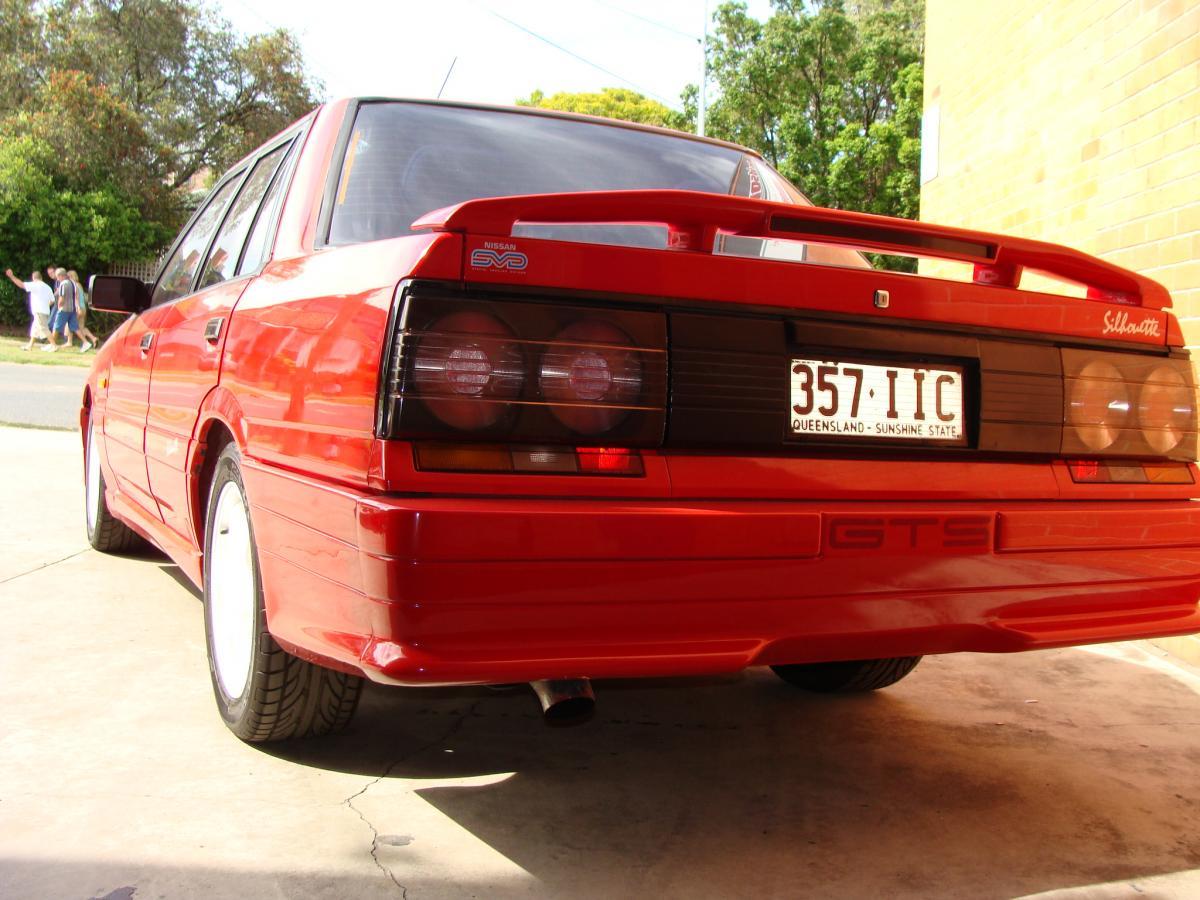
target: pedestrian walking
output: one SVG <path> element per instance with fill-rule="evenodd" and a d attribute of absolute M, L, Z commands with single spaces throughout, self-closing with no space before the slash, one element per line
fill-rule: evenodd
<path fill-rule="evenodd" d="M 57 284 L 55 291 L 57 303 L 57 317 L 51 333 L 51 347 L 42 349 L 52 352 L 58 349 L 56 341 L 56 332 L 61 331 L 64 338 L 64 346 L 68 347 L 72 346 L 71 335 L 79 337 L 81 345 L 86 343 L 80 333 L 76 306 L 77 296 L 74 283 L 67 278 L 67 270 L 61 267 L 56 270 Z"/>
<path fill-rule="evenodd" d="M 81 346 L 81 352 L 86 352 L 94 346 L 98 346 L 100 342 L 96 335 L 87 328 L 86 322 L 88 307 L 88 298 L 80 282 L 78 274 L 73 270 L 67 270 L 67 277 L 75 287 L 76 297 L 76 308 L 78 317 L 79 333 L 85 340 Z"/>
<path fill-rule="evenodd" d="M 12 269 L 6 269 L 5 273 L 9 280 L 28 294 L 30 310 L 32 318 L 28 343 L 20 349 L 29 351 L 36 340 L 47 340 L 53 344 L 52 334 L 49 329 L 49 320 L 54 298 L 50 286 L 43 281 L 41 273 L 35 270 L 31 275 L 31 281 L 24 282 L 14 276 Z"/>
<path fill-rule="evenodd" d="M 49 320 L 49 327 L 52 337 L 51 343 L 57 343 L 58 321 L 58 308 L 57 299 L 52 302 Z M 53 297 L 57 298 L 59 284 L 58 271 L 58 267 L 53 265 L 46 268 L 47 282 L 52 292 Z"/>

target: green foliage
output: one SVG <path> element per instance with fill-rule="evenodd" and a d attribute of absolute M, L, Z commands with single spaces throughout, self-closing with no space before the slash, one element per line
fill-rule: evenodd
<path fill-rule="evenodd" d="M 162 226 L 143 218 L 137 200 L 109 183 L 85 188 L 67 186 L 55 170 L 56 155 L 50 144 L 28 136 L 0 141 L 0 260 L 24 281 L 34 269 L 44 270 L 47 265 L 67 265 L 81 273 L 101 271 L 113 260 L 146 258 L 153 255 L 171 234 Z M 20 325 L 29 323 L 25 296 L 6 279 L 0 283 L 0 324 Z"/>
<path fill-rule="evenodd" d="M 629 88 L 603 88 L 599 93 L 574 93 L 560 92 L 547 96 L 540 90 L 533 91 L 529 98 L 516 100 L 516 105 L 551 109 L 677 129 L 689 129 L 686 116 Z"/>
<path fill-rule="evenodd" d="M 230 25 L 198 0 L 53 0 L 46 7 L 46 57 L 51 68 L 83 70 L 118 96 L 141 122 L 156 151 L 155 177 L 177 190 L 205 167 L 220 171 L 315 106 L 322 87 L 305 73 L 304 62 L 295 38 L 284 29 L 243 39 L 233 33 Z"/>
<path fill-rule="evenodd" d="M 706 132 L 756 149 L 819 205 L 916 218 L 919 201 L 920 119 L 922 108 L 923 5 L 922 0 L 866 0 L 848 5 L 840 0 L 774 0 L 774 14 L 764 23 L 749 16 L 742 2 L 726 2 L 715 13 L 716 30 L 709 47 L 709 68 L 720 94 L 707 112 Z M 685 113 L 694 120 L 696 91 L 691 87 L 684 95 Z"/>
<path fill-rule="evenodd" d="M 315 106 L 320 87 L 308 77 L 296 39 L 284 29 L 243 39 L 201 0 L 0 0 L 0 269 L 11 267 L 27 280 L 30 270 L 55 263 L 86 274 L 106 270 L 111 264 L 153 258 L 181 225 L 196 200 L 190 182 L 220 171 Z M 0 282 L 0 323 L 25 324 L 28 320 L 21 294 L 5 279 Z"/>

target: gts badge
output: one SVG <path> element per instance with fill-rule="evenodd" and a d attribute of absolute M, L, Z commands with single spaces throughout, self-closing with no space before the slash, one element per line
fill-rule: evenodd
<path fill-rule="evenodd" d="M 528 259 L 527 255 L 516 250 L 515 245 L 498 242 L 487 242 L 484 247 L 472 250 L 470 256 L 470 264 L 472 268 L 477 269 L 519 272 L 524 271 L 528 265 Z"/>
<path fill-rule="evenodd" d="M 830 515 L 825 517 L 823 555 L 862 554 L 877 551 L 889 553 L 928 553 L 967 554 L 988 552 L 992 544 L 993 515 L 916 515 L 894 516 L 857 516 Z"/>

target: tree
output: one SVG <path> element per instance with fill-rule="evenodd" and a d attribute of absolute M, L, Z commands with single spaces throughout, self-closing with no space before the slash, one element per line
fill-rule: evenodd
<path fill-rule="evenodd" d="M 686 116 L 629 88 L 604 88 L 598 93 L 574 93 L 560 92 L 547 96 L 540 90 L 535 90 L 528 98 L 516 100 L 517 105 L 550 109 L 604 117 L 618 120 L 678 129 L 689 129 Z"/>
<path fill-rule="evenodd" d="M 29 136 L 0 140 L 0 259 L 5 267 L 12 267 L 22 278 L 53 263 L 68 264 L 82 273 L 100 270 L 112 260 L 144 258 L 154 253 L 171 235 L 164 227 L 143 217 L 137 200 L 110 183 L 87 187 L 69 187 L 58 171 L 59 154 L 48 142 Z M 0 294 L 0 324 L 28 325 L 25 298 L 6 281 Z"/>
<path fill-rule="evenodd" d="M 48 69 L 84 71 L 127 104 L 155 145 L 157 163 L 155 176 L 176 190 L 204 168 L 221 170 L 316 105 L 322 87 L 305 73 L 304 62 L 296 39 L 284 29 L 243 39 L 234 34 L 229 24 L 195 0 L 51 0 L 46 9 L 46 57 Z"/>
<path fill-rule="evenodd" d="M 243 39 L 199 0 L 0 0 L 0 263 L 26 271 L 55 261 L 84 272 L 104 270 L 111 263 L 154 257 L 183 221 L 191 198 L 184 188 L 196 173 L 221 170 L 316 105 L 320 86 L 308 78 L 295 37 L 282 30 Z M 0 321 L 24 321 L 22 300 L 6 281 L 0 284 Z"/>
<path fill-rule="evenodd" d="M 819 205 L 910 217 L 917 215 L 919 198 L 919 134 L 922 103 L 923 6 L 920 0 L 861 0 L 848 6 L 840 0 L 774 0 L 774 14 L 764 23 L 748 15 L 744 2 L 725 2 L 715 13 L 716 30 L 709 47 L 709 70 L 720 91 L 707 116 L 707 132 L 755 148 Z M 685 112 L 694 116 L 695 88 L 685 93 Z"/>
<path fill-rule="evenodd" d="M 36 85 L 39 68 L 39 51 L 44 45 L 44 21 L 27 0 L 0 0 L 0 111 L 20 108 L 29 100 Z"/>

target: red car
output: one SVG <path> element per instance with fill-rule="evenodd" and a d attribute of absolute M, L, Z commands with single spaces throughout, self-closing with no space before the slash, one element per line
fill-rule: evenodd
<path fill-rule="evenodd" d="M 363 678 L 396 685 L 534 683 L 551 717 L 575 717 L 591 708 L 590 678 L 697 675 L 770 665 L 787 682 L 818 691 L 874 690 L 903 678 L 924 654 L 1033 649 L 1200 631 L 1200 507 L 1195 503 L 1196 381 L 1167 292 L 1155 282 L 1079 252 L 1039 242 L 814 207 L 751 150 L 654 128 L 533 110 L 371 99 L 325 105 L 234 166 L 183 230 L 154 284 L 100 275 L 93 283 L 93 306 L 133 313 L 98 354 L 82 399 L 89 540 L 99 550 L 122 550 L 140 535 L 163 549 L 204 592 L 209 657 L 219 710 L 236 735 L 251 742 L 329 733 L 350 721 Z M 862 250 L 958 261 L 969 274 L 960 282 L 873 269 Z M 1060 295 L 1020 289 L 1023 269 L 1081 286 Z"/>

